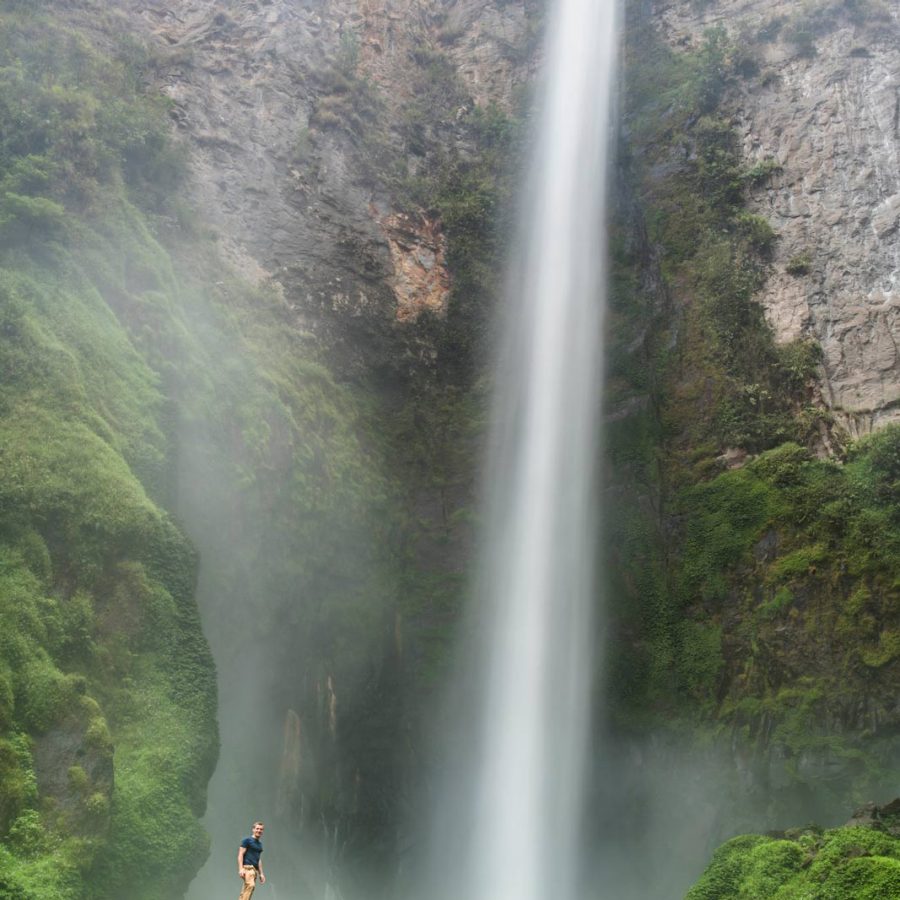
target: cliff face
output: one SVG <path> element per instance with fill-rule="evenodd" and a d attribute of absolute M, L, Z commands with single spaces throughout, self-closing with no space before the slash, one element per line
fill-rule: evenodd
<path fill-rule="evenodd" d="M 888 798 L 896 765 L 898 656 L 893 649 L 898 522 L 892 497 L 899 432 L 894 424 L 897 371 L 890 294 L 897 249 L 892 199 L 896 191 L 895 89 L 891 80 L 900 29 L 895 11 L 877 3 L 794 5 L 725 2 L 632 4 L 628 20 L 623 169 L 637 215 L 619 217 L 615 233 L 611 389 L 618 404 L 609 424 L 609 463 L 621 477 L 611 501 L 611 595 L 618 634 L 611 682 L 622 732 L 638 734 L 646 727 L 634 710 L 652 710 L 658 723 L 680 722 L 710 781 L 722 776 L 713 803 L 729 809 L 710 837 L 813 818 L 827 823 L 871 796 Z"/>
<path fill-rule="evenodd" d="M 420 517 L 407 549 L 422 570 L 455 579 L 466 569 L 458 535 L 452 522 L 467 504 L 471 457 L 459 458 L 460 437 L 447 422 L 447 395 L 430 384 L 450 377 L 459 344 L 445 339 L 454 312 L 473 300 L 489 302 L 470 286 L 493 275 L 464 271 L 493 216 L 480 184 L 467 180 L 490 148 L 483 123 L 486 109 L 500 116 L 514 112 L 534 70 L 536 9 L 517 3 L 402 4 L 250 2 L 117 2 L 118 21 L 153 47 L 146 83 L 172 100 L 171 115 L 191 161 L 190 203 L 225 255 L 247 278 L 267 281 L 283 293 L 293 329 L 313 331 L 342 376 L 364 384 L 385 382 L 428 395 L 401 430 L 416 443 L 394 473 L 409 484 L 408 506 Z M 701 93 L 687 130 L 717 111 L 729 120 L 706 131 L 674 166 L 705 165 L 694 189 L 714 207 L 728 177 L 741 178 L 742 208 L 760 221 L 730 212 L 714 225 L 735 235 L 727 264 L 738 275 L 703 274 L 710 306 L 739 295 L 746 306 L 739 316 L 720 309 L 720 329 L 735 345 L 763 339 L 751 323 L 753 304 L 761 303 L 779 345 L 810 337 L 822 350 L 820 365 L 788 363 L 769 349 L 746 371 L 725 351 L 717 378 L 736 381 L 744 419 L 761 418 L 782 380 L 798 378 L 775 423 L 727 428 L 712 456 L 736 448 L 724 466 L 801 434 L 785 425 L 800 404 L 823 405 L 854 436 L 895 418 L 900 380 L 892 335 L 891 279 L 897 253 L 895 91 L 890 75 L 897 51 L 895 11 L 834 4 L 809 15 L 767 3 L 656 4 L 652 24 L 676 55 L 697 57 L 728 92 L 719 109 Z M 887 698 L 894 679 L 886 564 L 878 552 L 871 571 L 856 562 L 860 545 L 841 544 L 825 566 L 818 557 L 821 534 L 777 512 L 787 493 L 779 484 L 771 518 L 753 518 L 753 529 L 715 521 L 705 533 L 704 505 L 662 490 L 666 512 L 700 522 L 697 541 L 713 554 L 698 561 L 677 539 L 663 592 L 675 607 L 672 644 L 651 665 L 673 668 L 694 709 L 714 710 L 750 738 L 735 755 L 737 778 L 763 798 L 794 789 L 786 808 L 802 808 L 797 795 L 838 769 L 843 786 L 867 783 L 849 762 L 872 715 L 879 722 L 873 753 L 881 759 L 893 718 Z M 334 676 L 333 658 L 314 677 L 290 661 L 295 645 L 280 647 L 281 666 L 298 684 L 279 693 L 289 721 L 300 723 L 289 757 L 303 760 L 288 794 L 297 827 L 310 827 L 297 810 L 321 803 L 335 846 L 364 820 L 363 806 L 394 805 L 406 775 L 380 783 L 336 737 L 342 729 L 310 719 L 325 684 L 333 684 L 337 722 L 347 723 L 361 696 L 406 690 L 396 653 L 411 620 L 438 634 L 451 618 L 433 599 L 407 610 L 381 669 L 360 691 Z M 710 390 L 702 358 L 682 363 L 685 402 L 703 404 Z M 730 43 L 727 73 L 705 49 L 706 30 L 721 25 Z M 676 314 L 672 341 L 688 358 L 702 341 Z M 870 597 L 848 622 L 836 612 L 863 583 Z M 707 435 L 690 434 L 680 450 L 703 457 Z M 745 497 L 715 497 L 709 500 L 743 517 Z M 821 666 L 804 663 L 822 638 L 833 649 Z M 737 136 L 731 172 L 716 173 L 731 136 Z M 380 711 L 393 729 L 406 714 L 385 704 Z M 863 513 L 853 507 L 838 527 L 852 530 Z M 733 539 L 720 548 L 709 537 L 730 526 Z M 810 739 L 801 732 L 816 718 L 827 724 Z M 848 671 L 853 687 L 847 696 L 834 690 Z M 756 468 L 732 484 L 738 493 L 756 476 Z M 831 748 L 837 732 L 850 736 L 836 755 Z M 713 269 L 717 247 L 708 250 L 702 265 Z M 690 221 L 673 199 L 673 221 Z M 829 447 L 827 427 L 810 443 Z M 370 824 L 372 840 L 392 816 Z M 714 573 L 706 580 L 689 568 L 695 564 Z M 862 659 L 846 646 L 864 640 Z M 828 500 L 845 500 L 842 484 Z M 872 675 L 883 684 L 869 697 Z"/>
<path fill-rule="evenodd" d="M 427 360 L 432 348 L 422 347 L 412 328 L 423 309 L 442 317 L 447 309 L 450 282 L 441 217 L 434 208 L 421 208 L 427 197 L 409 198 L 409 183 L 437 167 L 436 157 L 476 155 L 467 120 L 475 108 L 495 105 L 508 112 L 535 62 L 526 47 L 530 25 L 523 3 L 441 3 L 425 0 L 388 3 L 347 1 L 297 4 L 283 0 L 221 4 L 207 0 L 141 3 L 119 0 L 113 4 L 122 27 L 151 42 L 156 58 L 152 81 L 172 102 L 171 113 L 189 150 L 194 177 L 190 201 L 206 226 L 215 230 L 224 255 L 250 279 L 272 279 L 283 287 L 298 327 L 312 329 L 343 350 L 342 366 L 359 374 L 375 360 L 383 367 L 402 367 L 405 354 L 415 363 Z"/>
<path fill-rule="evenodd" d="M 23 467 L 23 487 L 3 485 L 21 520 L 2 523 L 0 547 L 21 593 L 54 627 L 35 625 L 30 646 L 52 706 L 44 717 L 26 686 L 0 670 L 1 775 L 15 802 L 0 809 L 15 854 L 0 855 L 3 871 L 29 887 L 53 846 L 40 829 L 71 829 L 72 840 L 123 835 L 115 859 L 144 859 L 134 847 L 160 831 L 193 835 L 172 882 L 185 883 L 206 852 L 196 819 L 215 748 L 210 661 L 193 610 L 194 556 L 163 510 L 176 511 L 200 554 L 200 608 L 219 665 L 223 754 L 213 790 L 214 874 L 197 889 L 230 890 L 233 877 L 220 863 L 243 819 L 272 808 L 296 871 L 282 870 L 319 895 L 334 881 L 351 898 L 354 871 L 391 876 L 407 843 L 402 812 L 421 773 L 419 725 L 443 675 L 471 554 L 468 525 L 484 400 L 473 386 L 503 250 L 498 234 L 518 153 L 521 108 L 536 66 L 541 6 L 518 2 L 215 0 L 46 0 L 41 14 L 67 27 L 36 65 L 48 80 L 33 115 L 12 64 L 2 67 L 2 99 L 37 136 L 29 144 L 0 130 L 0 226 L 4 236 L 2 360 L 18 381 L 0 385 L 0 453 L 57 447 L 43 432 L 20 436 L 18 422 L 42 423 L 29 404 L 74 416 L 73 446 L 87 428 L 98 454 L 113 452 L 143 514 L 153 493 L 152 534 L 182 547 L 178 582 L 129 517 L 107 523 L 122 491 L 103 482 L 96 508 L 70 499 L 82 471 Z M 900 417 L 893 283 L 899 250 L 897 11 L 871 0 L 786 11 L 773 1 L 631 3 L 629 16 L 654 34 L 630 46 L 625 122 L 631 158 L 619 172 L 629 211 L 613 223 L 614 293 L 609 461 L 617 483 L 609 527 L 617 637 L 612 684 L 624 733 L 674 720 L 724 752 L 727 788 L 751 790 L 766 814 L 843 808 L 848 795 L 891 778 L 899 718 L 900 632 L 896 603 L 898 449 L 888 428 L 841 466 L 814 456 L 843 451 L 841 427 L 856 436 Z M 142 729 L 152 728 L 170 753 L 182 734 L 152 724 L 183 707 L 199 716 L 182 772 L 192 808 L 169 810 L 157 760 L 144 752 Z M 85 95 L 84 36 L 131 90 L 120 97 Z M 175 179 L 164 127 L 133 117 L 139 98 L 162 96 L 188 170 Z M 163 647 L 151 624 L 173 597 L 184 615 Z M 37 359 L 69 359 L 39 397 Z M 91 324 L 63 294 L 79 271 Z M 123 389 L 102 354 L 114 321 Z M 46 75 L 59 46 L 75 47 L 71 69 Z M 142 819 L 145 773 L 160 807 Z M 169 887 L 136 870 L 148 898 Z M 63 503 L 72 535 L 47 525 Z M 189 638 L 201 679 L 176 643 Z M 118 539 L 114 554 L 99 546 L 104 527 Z M 141 402 L 149 406 L 142 432 L 131 416 Z M 160 680 L 149 700 L 140 693 L 148 674 Z M 375 876 L 358 894 L 378 896 Z"/>
<path fill-rule="evenodd" d="M 900 262 L 900 138 L 898 112 L 900 53 L 900 14 L 894 5 L 880 2 L 826 3 L 808 7 L 756 0 L 707 3 L 658 3 L 659 32 L 675 47 L 697 46 L 705 29 L 722 25 L 741 44 L 747 76 L 741 79 L 735 115 L 747 164 L 772 167 L 770 176 L 752 192 L 751 207 L 765 217 L 778 234 L 768 281 L 759 298 L 780 341 L 810 336 L 823 347 L 822 378 L 824 400 L 854 436 L 900 418 L 900 359 L 896 341 L 898 322 L 897 275 Z"/>

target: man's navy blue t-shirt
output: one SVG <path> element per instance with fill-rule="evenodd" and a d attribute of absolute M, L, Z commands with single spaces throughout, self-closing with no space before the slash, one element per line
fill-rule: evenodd
<path fill-rule="evenodd" d="M 246 848 L 243 859 L 243 865 L 253 866 L 258 869 L 260 856 L 263 849 L 261 842 L 253 837 L 247 837 L 242 840 L 240 847 Z"/>

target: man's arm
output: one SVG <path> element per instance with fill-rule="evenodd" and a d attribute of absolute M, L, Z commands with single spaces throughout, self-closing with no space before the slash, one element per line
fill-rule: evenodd
<path fill-rule="evenodd" d="M 243 867 L 243 861 L 245 853 L 246 848 L 242 845 L 239 847 L 237 859 L 238 873 L 238 877 L 243 877 L 242 869 Z"/>
<path fill-rule="evenodd" d="M 258 869 L 260 880 L 260 882 L 264 884 L 266 880 L 263 870 L 262 858 L 261 855 L 258 864 Z"/>

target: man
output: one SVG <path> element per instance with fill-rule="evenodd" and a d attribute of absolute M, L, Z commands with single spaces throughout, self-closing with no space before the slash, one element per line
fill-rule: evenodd
<path fill-rule="evenodd" d="M 237 860 L 239 877 L 243 882 L 243 886 L 238 900 L 249 900 L 254 893 L 257 877 L 263 885 L 266 881 L 261 861 L 262 844 L 260 839 L 264 830 L 264 824 L 258 821 L 252 824 L 251 836 L 243 839 L 239 847 Z"/>

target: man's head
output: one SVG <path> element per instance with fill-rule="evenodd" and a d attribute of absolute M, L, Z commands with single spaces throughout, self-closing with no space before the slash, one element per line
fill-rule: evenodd
<path fill-rule="evenodd" d="M 264 829 L 264 824 L 258 821 L 253 823 L 252 827 L 251 832 L 253 838 L 258 839 L 262 836 Z"/>

